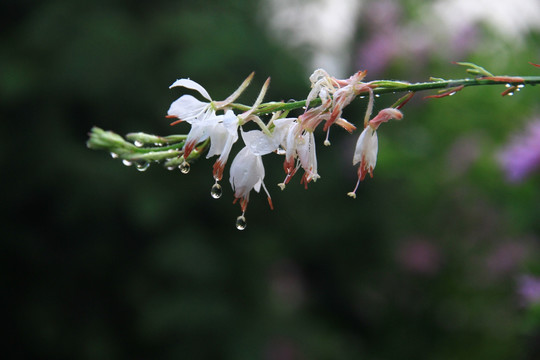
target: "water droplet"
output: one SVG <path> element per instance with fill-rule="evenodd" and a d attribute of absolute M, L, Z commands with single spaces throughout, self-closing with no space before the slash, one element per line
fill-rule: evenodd
<path fill-rule="evenodd" d="M 142 147 L 144 144 L 141 142 L 137 140 L 135 140 L 134 143 L 135 146 L 138 147 Z"/>
<path fill-rule="evenodd" d="M 212 186 L 211 190 L 211 194 L 212 198 L 217 199 L 219 199 L 222 195 L 222 188 L 220 184 L 216 183 Z"/>
<path fill-rule="evenodd" d="M 525 87 L 525 85 L 523 84 L 521 84 L 517 86 L 519 90 L 520 89 L 521 89 Z"/>
<path fill-rule="evenodd" d="M 125 159 L 121 161 L 123 162 L 122 163 L 126 166 L 131 166 L 132 164 L 132 162 Z"/>
<path fill-rule="evenodd" d="M 190 170 L 190 165 L 186 160 L 179 165 L 180 172 L 184 174 L 188 174 Z"/>
<path fill-rule="evenodd" d="M 154 146 L 158 147 L 162 147 L 163 145 L 163 143 L 156 142 L 155 144 L 154 142 Z"/>
<path fill-rule="evenodd" d="M 508 84 L 505 85 L 505 87 L 510 88 L 512 85 L 508 83 Z"/>
<path fill-rule="evenodd" d="M 514 92 L 510 92 L 506 95 L 511 96 L 515 95 L 514 94 Z"/>
<path fill-rule="evenodd" d="M 147 170 L 149 168 L 150 164 L 149 162 L 140 162 L 142 163 L 137 163 L 136 166 L 137 170 L 142 172 Z"/>
<path fill-rule="evenodd" d="M 456 94 L 456 92 L 450 92 L 452 93 L 448 94 L 448 96 L 452 96 Z"/>
<path fill-rule="evenodd" d="M 119 155 L 113 152 L 110 153 L 110 154 L 113 159 L 115 159 L 119 157 Z"/>
<path fill-rule="evenodd" d="M 175 168 L 176 170 L 176 166 L 167 166 L 166 169 L 170 171 L 174 170 Z"/>
<path fill-rule="evenodd" d="M 363 99 L 365 98 L 365 96 L 361 96 L 358 98 Z"/>
<path fill-rule="evenodd" d="M 247 225 L 245 217 L 242 215 L 236 219 L 236 228 L 239 230 L 243 230 L 245 229 Z"/>
<path fill-rule="evenodd" d="M 378 98 L 380 97 L 380 94 L 375 94 L 375 97 Z"/>

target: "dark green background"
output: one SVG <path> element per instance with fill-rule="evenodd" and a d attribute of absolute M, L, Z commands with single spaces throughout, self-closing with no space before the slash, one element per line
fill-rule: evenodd
<path fill-rule="evenodd" d="M 108 154 L 86 149 L 87 133 L 93 125 L 122 134 L 138 130 L 162 135 L 188 131 L 184 124 L 171 129 L 165 116 L 169 104 L 182 93 L 167 88 L 176 78 L 189 77 L 202 84 L 216 100 L 225 98 L 253 70 L 257 77 L 241 100 L 249 105 L 267 76 L 273 77 L 267 100 L 303 99 L 309 91 L 307 53 L 293 52 L 273 38 L 261 19 L 257 1 L 55 1 L 37 2 L 20 0 L 3 2 L 0 38 L 0 79 L 2 186 L 2 226 L 1 255 L 6 353 L 15 352 L 17 358 L 72 359 L 534 359 L 539 356 L 537 323 L 515 293 L 519 274 L 540 270 L 538 254 L 540 195 L 538 174 L 517 186 L 507 184 L 493 156 L 511 134 L 538 113 L 539 88 L 528 88 L 513 97 L 500 98 L 503 87 L 470 88 L 451 98 L 424 101 L 421 95 L 404 108 L 404 120 L 383 125 L 379 133 L 379 156 L 375 177 L 362 184 L 355 201 L 346 196 L 356 182 L 356 170 L 350 164 L 356 138 L 338 129 L 332 131 L 332 147 L 318 147 L 320 180 L 305 191 L 296 177 L 283 193 L 275 185 L 284 178 L 280 157 L 265 156 L 266 181 L 276 209 L 270 212 L 264 195 L 251 193 L 245 232 L 236 231 L 234 222 L 240 211 L 225 180 L 223 196 L 218 202 L 210 197 L 212 162 L 204 159 L 194 163 L 188 176 L 155 165 L 143 174 L 112 159 Z M 496 33 L 479 26 L 483 44 L 456 58 L 444 57 L 432 48 L 422 60 L 396 57 L 379 77 L 419 81 L 434 76 L 462 78 L 465 70 L 449 63 L 454 60 L 475 61 L 497 73 L 539 75 L 527 62 L 539 62 L 539 33 L 531 33 L 503 66 L 488 45 L 499 43 Z M 361 121 L 366 103 L 356 100 L 343 115 L 358 125 Z M 358 48 L 375 32 L 360 22 L 354 46 Z M 403 21 L 415 21 L 417 1 L 403 3 Z M 376 109 L 391 105 L 395 97 L 378 98 Z"/>

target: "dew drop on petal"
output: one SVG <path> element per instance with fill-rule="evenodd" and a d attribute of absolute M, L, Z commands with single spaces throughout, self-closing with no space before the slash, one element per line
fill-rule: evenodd
<path fill-rule="evenodd" d="M 142 147 L 143 145 L 143 143 L 137 140 L 135 142 L 134 140 L 134 145 L 137 147 Z"/>
<path fill-rule="evenodd" d="M 236 220 L 236 228 L 239 230 L 243 230 L 245 229 L 247 225 L 245 217 L 242 215 L 240 215 Z"/>
<path fill-rule="evenodd" d="M 122 163 L 126 166 L 131 166 L 132 164 L 132 162 L 125 159 L 121 161 L 123 162 Z"/>
<path fill-rule="evenodd" d="M 119 157 L 119 155 L 113 152 L 110 153 L 110 154 L 113 159 L 115 159 Z"/>
<path fill-rule="evenodd" d="M 222 195 L 222 188 L 220 184 L 216 183 L 212 186 L 211 190 L 211 194 L 212 198 L 217 199 L 219 199 Z"/>
<path fill-rule="evenodd" d="M 149 168 L 150 164 L 149 162 L 144 162 L 136 164 L 136 166 L 137 170 L 142 172 L 147 170 Z"/>
<path fill-rule="evenodd" d="M 190 170 L 190 166 L 189 162 L 185 161 L 179 165 L 180 172 L 184 174 L 188 174 Z"/>

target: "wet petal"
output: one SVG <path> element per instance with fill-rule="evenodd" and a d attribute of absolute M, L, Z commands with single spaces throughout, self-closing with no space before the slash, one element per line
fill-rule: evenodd
<path fill-rule="evenodd" d="M 167 113 L 169 116 L 173 116 L 190 123 L 202 114 L 208 107 L 208 103 L 203 102 L 190 95 L 183 95 L 172 103 Z"/>

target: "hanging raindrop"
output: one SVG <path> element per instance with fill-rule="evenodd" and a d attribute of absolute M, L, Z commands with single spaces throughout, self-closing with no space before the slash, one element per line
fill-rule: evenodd
<path fill-rule="evenodd" d="M 135 140 L 134 143 L 135 146 L 138 147 L 142 147 L 144 144 L 141 142 L 137 140 Z"/>
<path fill-rule="evenodd" d="M 188 174 L 190 170 L 190 165 L 186 160 L 179 165 L 180 172 L 184 174 Z"/>
<path fill-rule="evenodd" d="M 219 199 L 222 195 L 222 189 L 221 185 L 216 182 L 212 187 L 211 190 L 211 194 L 212 198 L 217 199 Z"/>
<path fill-rule="evenodd" d="M 113 152 L 110 153 L 110 154 L 113 159 L 115 159 L 119 157 L 119 155 Z"/>
<path fill-rule="evenodd" d="M 142 172 L 147 170 L 149 168 L 150 164 L 149 162 L 143 162 L 141 163 L 137 163 L 136 166 L 137 170 Z"/>
<path fill-rule="evenodd" d="M 245 229 L 247 225 L 245 217 L 242 215 L 240 215 L 236 220 L 236 228 L 239 230 L 243 230 Z"/>
<path fill-rule="evenodd" d="M 122 163 L 126 166 L 131 166 L 132 164 L 132 162 L 125 159 L 121 161 L 123 162 Z"/>

